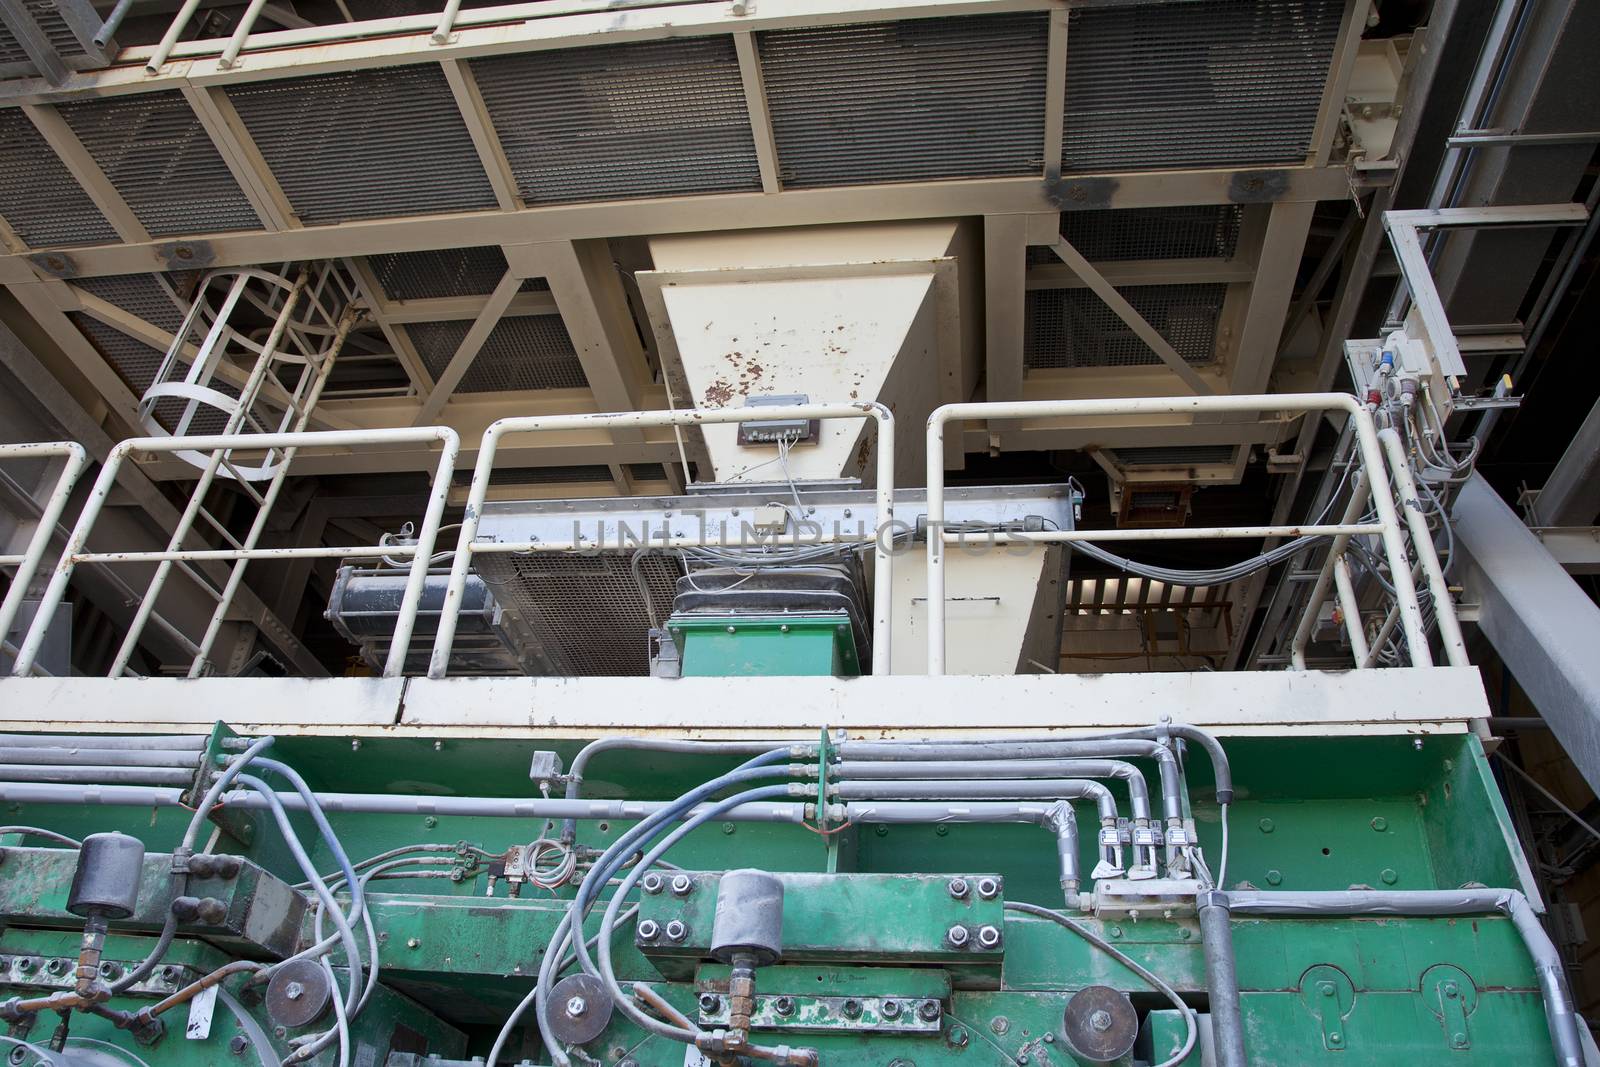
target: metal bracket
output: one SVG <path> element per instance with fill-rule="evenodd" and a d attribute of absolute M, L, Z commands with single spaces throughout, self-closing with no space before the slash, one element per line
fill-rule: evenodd
<path fill-rule="evenodd" d="M 1322 1030 L 1324 1046 L 1328 1051 L 1344 1051 L 1348 1046 L 1346 1023 L 1354 1007 L 1355 989 L 1352 980 L 1339 968 L 1330 964 L 1319 964 L 1308 969 L 1300 978 L 1300 996 L 1307 1009 L 1317 1018 Z"/>
<path fill-rule="evenodd" d="M 1467 1019 L 1477 1007 L 1478 995 L 1472 977 L 1459 968 L 1445 963 L 1429 967 L 1421 976 L 1420 987 L 1425 1003 L 1442 1025 L 1447 1046 L 1454 1052 L 1471 1049 L 1471 1038 Z"/>
<path fill-rule="evenodd" d="M 776 995 L 756 998 L 756 1009 L 751 1018 L 752 1030 L 780 1030 L 797 1033 L 864 1032 L 903 1034 L 938 1034 L 943 1022 L 942 1006 L 938 1000 L 888 997 L 864 997 Z M 728 998 L 713 994 L 703 997 L 699 1020 L 701 1027 L 711 1028 L 728 1025 Z"/>

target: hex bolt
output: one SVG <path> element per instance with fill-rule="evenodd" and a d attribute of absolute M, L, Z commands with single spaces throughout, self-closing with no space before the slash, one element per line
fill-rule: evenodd
<path fill-rule="evenodd" d="M 932 1022 L 940 1016 L 941 1010 L 940 1003 L 936 1000 L 928 999 L 922 1001 L 918 1007 L 917 1014 L 923 1021 Z"/>
<path fill-rule="evenodd" d="M 305 992 L 303 984 L 297 981 L 292 981 L 287 983 L 284 989 L 284 994 L 287 1000 L 297 1000 L 301 998 Z"/>
<path fill-rule="evenodd" d="M 415 937 L 412 937 L 407 939 L 406 946 L 407 948 L 413 950 L 420 948 L 421 940 Z"/>
<path fill-rule="evenodd" d="M 690 893 L 692 886 L 692 879 L 686 874 L 679 874 L 674 876 L 671 882 L 671 889 L 673 894 L 680 897 L 686 896 Z"/>
<path fill-rule="evenodd" d="M 861 1017 L 863 1008 L 861 1000 L 853 998 L 848 998 L 843 1003 L 842 1008 L 844 1015 L 849 1018 L 854 1019 Z"/>
<path fill-rule="evenodd" d="M 1089 1026 L 1096 1031 L 1103 1032 L 1109 1030 L 1112 1025 L 1113 1021 L 1109 1012 L 1102 1010 L 1098 1010 L 1091 1013 L 1088 1020 Z"/>
<path fill-rule="evenodd" d="M 951 880 L 948 884 L 948 892 L 951 897 L 958 900 L 966 898 L 969 892 L 969 885 L 966 879 L 957 877 Z"/>
<path fill-rule="evenodd" d="M 64 973 L 67 969 L 67 960 L 59 958 L 54 958 L 49 961 L 47 965 L 47 970 L 49 974 L 58 976 Z"/>
<path fill-rule="evenodd" d="M 950 1043 L 955 1047 L 962 1048 L 966 1046 L 969 1040 L 966 1030 L 961 1027 L 955 1027 L 951 1029 L 949 1036 Z"/>
<path fill-rule="evenodd" d="M 17 960 L 17 968 L 20 973 L 25 975 L 30 973 L 36 968 L 36 960 L 31 957 L 22 957 Z"/>
<path fill-rule="evenodd" d="M 1451 999 L 1456 998 L 1459 994 L 1459 990 L 1456 984 L 1452 983 L 1447 983 L 1443 986 L 1443 990 L 1446 997 Z"/>
<path fill-rule="evenodd" d="M 1371 819 L 1371 826 L 1374 831 L 1383 832 L 1387 830 L 1388 824 L 1386 818 L 1379 816 Z"/>
<path fill-rule="evenodd" d="M 586 1013 L 588 1005 L 583 997 L 579 996 L 573 996 L 567 1002 L 565 1009 L 567 1016 L 575 1019 L 581 1017 Z"/>
<path fill-rule="evenodd" d="M 109 980 L 114 980 L 121 975 L 122 969 L 120 965 L 111 961 L 105 961 L 100 964 L 99 973 L 100 977 Z"/>
<path fill-rule="evenodd" d="M 687 927 L 681 920 L 673 919 L 666 924 L 665 932 L 668 939 L 674 942 L 680 942 L 684 941 L 687 935 Z"/>
<path fill-rule="evenodd" d="M 647 941 L 655 939 L 659 935 L 660 929 L 659 925 L 655 920 L 646 919 L 638 923 L 636 930 L 639 939 Z"/>
<path fill-rule="evenodd" d="M 795 1010 L 795 1000 L 790 996 L 778 996 L 773 1002 L 773 1008 L 778 1015 L 786 1017 L 792 1015 Z"/>
<path fill-rule="evenodd" d="M 980 898 L 987 900 L 995 898 L 1000 893 L 1000 885 L 997 879 L 985 877 L 979 880 L 977 884 L 977 890 Z"/>
<path fill-rule="evenodd" d="M 168 982 L 174 982 L 178 979 L 180 972 L 176 966 L 168 965 L 162 967 L 160 973 L 161 979 Z"/>
<path fill-rule="evenodd" d="M 965 926 L 957 924 L 950 927 L 946 936 L 947 943 L 953 947 L 960 948 L 966 945 L 970 937 L 969 932 Z"/>
<path fill-rule="evenodd" d="M 993 925 L 983 925 L 978 932 L 978 944 L 985 949 L 992 949 L 999 945 L 1001 940 L 1001 931 Z"/>
<path fill-rule="evenodd" d="M 641 883 L 641 887 L 645 893 L 652 894 L 658 894 L 662 891 L 664 884 L 664 880 L 660 874 L 656 873 L 651 873 L 644 876 Z"/>
<path fill-rule="evenodd" d="M 891 1020 L 898 1018 L 901 1012 L 901 1006 L 898 1001 L 891 999 L 887 999 L 882 1002 L 880 1010 L 883 1018 Z"/>
<path fill-rule="evenodd" d="M 236 1056 L 242 1056 L 248 1050 L 248 1040 L 242 1035 L 235 1035 L 230 1040 L 227 1047 L 230 1053 Z"/>
<path fill-rule="evenodd" d="M 286 1038 L 288 1032 L 286 1026 L 276 1026 L 273 1032 L 275 1037 L 279 1038 L 280 1040 Z"/>
<path fill-rule="evenodd" d="M 990 1028 L 997 1035 L 1003 1035 L 1009 1031 L 1010 1025 L 1009 1019 L 1004 1016 L 997 1016 L 991 1021 Z"/>
<path fill-rule="evenodd" d="M 702 1014 L 713 1015 L 720 1011 L 721 999 L 717 994 L 707 992 L 699 995 L 699 1007 Z"/>

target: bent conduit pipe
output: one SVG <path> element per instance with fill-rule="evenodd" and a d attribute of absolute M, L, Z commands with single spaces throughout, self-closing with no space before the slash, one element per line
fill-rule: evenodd
<path fill-rule="evenodd" d="M 1376 915 L 1435 916 L 1501 913 L 1510 918 L 1531 955 L 1542 992 L 1547 1023 L 1560 1067 L 1583 1067 L 1585 1061 L 1578 1021 L 1559 954 L 1523 892 L 1510 889 L 1420 891 L 1240 892 L 1211 894 L 1223 897 L 1227 908 L 1235 914 L 1294 917 Z"/>

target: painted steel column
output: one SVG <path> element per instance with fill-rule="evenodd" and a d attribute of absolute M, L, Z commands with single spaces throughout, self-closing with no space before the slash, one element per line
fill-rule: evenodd
<path fill-rule="evenodd" d="M 1594 653 L 1600 646 L 1600 610 L 1479 474 L 1465 484 L 1453 508 L 1459 573 L 1467 592 L 1466 601 L 1477 603 L 1479 627 L 1548 723 L 1592 789 L 1600 789 L 1600 660 Z"/>

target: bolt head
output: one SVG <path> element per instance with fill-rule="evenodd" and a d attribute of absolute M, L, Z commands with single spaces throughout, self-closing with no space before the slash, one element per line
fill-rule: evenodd
<path fill-rule="evenodd" d="M 1337 1046 L 1342 1045 L 1343 1042 L 1342 1035 L 1338 1033 L 1329 1034 L 1328 1041 L 1329 1045 Z"/>
<path fill-rule="evenodd" d="M 703 1013 L 710 1014 L 716 1013 L 720 1007 L 721 1001 L 718 995 L 711 993 L 701 993 L 698 999 L 700 1009 Z"/>
<path fill-rule="evenodd" d="M 1088 1023 L 1092 1029 L 1102 1032 L 1109 1030 L 1113 1022 L 1110 1013 L 1103 1010 L 1096 1010 L 1089 1016 Z"/>
<path fill-rule="evenodd" d="M 1379 816 L 1371 819 L 1371 825 L 1373 830 L 1379 832 L 1387 831 L 1388 825 L 1386 818 Z"/>
<path fill-rule="evenodd" d="M 406 945 L 408 949 L 414 950 L 419 948 L 421 944 L 420 938 L 412 937 L 407 940 Z"/>
<path fill-rule="evenodd" d="M 930 1022 L 938 1018 L 941 1012 L 941 1005 L 937 1000 L 925 999 L 919 1005 L 917 1011 L 919 1018 Z"/>
<path fill-rule="evenodd" d="M 236 1056 L 241 1056 L 248 1050 L 248 1040 L 242 1035 L 236 1035 L 229 1040 L 228 1047 L 230 1053 Z"/>
<path fill-rule="evenodd" d="M 978 932 L 978 943 L 985 948 L 993 948 L 999 945 L 1001 938 L 1001 932 L 997 927 L 990 925 L 983 925 Z"/>
<path fill-rule="evenodd" d="M 586 1012 L 588 1007 L 584 998 L 580 996 L 573 996 L 567 1001 L 565 1009 L 567 1015 L 572 1018 L 577 1018 L 583 1016 Z"/>
<path fill-rule="evenodd" d="M 969 892 L 969 885 L 966 879 L 958 877 L 950 880 L 948 884 L 948 891 L 950 896 L 955 899 L 962 899 L 966 898 Z"/>
<path fill-rule="evenodd" d="M 653 920 L 646 919 L 638 923 L 636 930 L 639 938 L 646 941 L 651 940 L 657 937 L 660 931 L 659 924 Z"/>
<path fill-rule="evenodd" d="M 979 896 L 983 899 L 992 899 L 997 896 L 1000 890 L 1000 886 L 998 880 L 991 878 L 981 878 L 977 884 L 977 889 Z"/>
<path fill-rule="evenodd" d="M 1010 1025 L 1009 1019 L 1004 1016 L 997 1016 L 991 1022 L 990 1027 L 993 1032 L 998 1035 L 1003 1035 L 1008 1032 Z"/>
<path fill-rule="evenodd" d="M 787 1016 L 792 1015 L 795 1009 L 795 1002 L 793 998 L 789 996 L 780 996 L 774 1000 L 773 1005 L 775 1011 L 781 1016 Z"/>
<path fill-rule="evenodd" d="M 674 919 L 668 922 L 665 929 L 665 933 L 669 940 L 676 942 L 681 942 L 687 937 L 687 927 L 682 921 Z"/>
<path fill-rule="evenodd" d="M 664 885 L 664 881 L 660 874 L 651 873 L 644 876 L 641 883 L 642 890 L 649 894 L 659 894 L 662 890 Z"/>
<path fill-rule="evenodd" d="M 862 1012 L 862 1004 L 860 1000 L 854 998 L 850 998 L 845 1000 L 842 1006 L 843 1012 L 849 1018 L 858 1018 Z"/>
<path fill-rule="evenodd" d="M 305 991 L 303 984 L 297 981 L 292 981 L 287 983 L 284 989 L 284 994 L 287 1000 L 298 1000 L 303 996 Z"/>
<path fill-rule="evenodd" d="M 688 875 L 679 873 L 672 878 L 671 885 L 671 889 L 674 895 L 681 896 L 686 896 L 690 893 L 692 886 L 692 881 Z"/>
<path fill-rule="evenodd" d="M 883 1017 L 887 1019 L 897 1019 L 901 1012 L 901 1005 L 897 1000 L 889 999 L 883 1002 L 880 1009 Z"/>
<path fill-rule="evenodd" d="M 960 1027 L 956 1027 L 951 1029 L 949 1037 L 951 1044 L 958 1048 L 966 1046 L 969 1039 L 966 1030 Z"/>
<path fill-rule="evenodd" d="M 967 928 L 958 924 L 951 926 L 947 932 L 946 939 L 949 944 L 958 948 L 963 946 L 968 942 L 970 935 Z"/>

